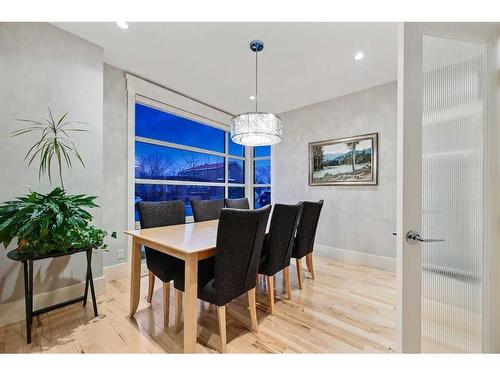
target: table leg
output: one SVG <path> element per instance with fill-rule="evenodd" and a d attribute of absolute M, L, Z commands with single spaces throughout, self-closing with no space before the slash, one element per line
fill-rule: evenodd
<path fill-rule="evenodd" d="M 83 305 L 85 307 L 87 303 L 88 294 L 89 282 L 89 277 L 88 272 L 87 270 L 85 284 Z"/>
<path fill-rule="evenodd" d="M 31 330 L 33 323 L 33 315 L 34 305 L 33 301 L 34 297 L 33 288 L 33 260 L 28 260 L 28 271 L 29 293 L 29 323 L 30 327 L 29 342 L 31 342 Z"/>
<path fill-rule="evenodd" d="M 23 263 L 24 278 L 25 296 L 25 308 L 26 326 L 26 330 L 27 340 L 28 344 L 31 343 L 31 321 L 30 298 L 30 294 L 28 278 L 28 265 L 26 260 L 24 260 Z"/>
<path fill-rule="evenodd" d="M 141 245 L 134 236 L 132 243 L 131 266 L 131 274 L 130 278 L 131 282 L 130 291 L 130 317 L 133 317 L 137 310 L 139 302 L 140 294 L 140 283 L 141 261 Z"/>
<path fill-rule="evenodd" d="M 184 305 L 184 353 L 196 353 L 197 329 L 197 316 L 196 312 L 197 302 L 197 287 L 198 265 L 198 261 L 196 256 L 190 256 L 185 259 L 185 282 Z"/>
<path fill-rule="evenodd" d="M 97 305 L 96 301 L 95 290 L 93 280 L 92 270 L 91 265 L 92 253 L 92 249 L 88 250 L 87 250 L 86 254 L 87 258 L 87 281 L 90 285 L 91 295 L 92 297 L 93 309 L 95 317 L 99 316 L 98 315 Z"/>
<path fill-rule="evenodd" d="M 84 297 L 83 306 L 86 306 L 87 302 L 88 295 L 89 281 L 89 263 L 88 254 L 86 255 L 87 259 L 87 263 L 86 276 L 85 282 Z"/>

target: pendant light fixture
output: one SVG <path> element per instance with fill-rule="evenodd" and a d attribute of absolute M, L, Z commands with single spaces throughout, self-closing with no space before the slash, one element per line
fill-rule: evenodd
<path fill-rule="evenodd" d="M 282 123 L 280 118 L 276 115 L 272 113 L 262 112 L 258 112 L 258 102 L 259 98 L 258 93 L 258 53 L 262 51 L 264 47 L 263 41 L 255 40 L 250 43 L 250 48 L 255 54 L 255 112 L 249 112 L 240 114 L 232 118 L 231 123 L 231 140 L 235 143 L 247 146 L 260 146 L 277 144 L 281 141 L 282 131 Z"/>

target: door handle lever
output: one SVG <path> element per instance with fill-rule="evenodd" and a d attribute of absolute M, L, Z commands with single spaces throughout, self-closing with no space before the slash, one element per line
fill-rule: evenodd
<path fill-rule="evenodd" d="M 409 231 L 406 236 L 407 241 L 410 243 L 415 243 L 419 242 L 424 243 L 445 242 L 445 239 L 426 239 L 422 238 L 420 234 L 418 232 L 414 231 Z"/>

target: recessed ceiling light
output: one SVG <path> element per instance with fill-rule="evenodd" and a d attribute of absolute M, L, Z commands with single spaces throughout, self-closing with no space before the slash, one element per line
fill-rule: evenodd
<path fill-rule="evenodd" d="M 255 101 L 256 97 L 252 95 L 252 96 L 249 97 L 249 99 L 253 101 L 254 99 Z"/>
<path fill-rule="evenodd" d="M 356 53 L 354 57 L 354 59 L 358 61 L 363 59 L 364 57 L 364 53 L 360 51 Z"/>
<path fill-rule="evenodd" d="M 120 22 L 116 22 L 117 26 L 122 29 L 128 29 L 129 27 L 127 23 L 123 21 L 118 21 Z"/>

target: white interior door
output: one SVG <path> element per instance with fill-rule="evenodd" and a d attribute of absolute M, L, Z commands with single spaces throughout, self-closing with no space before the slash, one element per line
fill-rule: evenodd
<path fill-rule="evenodd" d="M 485 331 L 487 327 L 485 264 L 487 257 L 486 203 L 488 194 L 487 183 L 487 136 L 491 123 L 490 96 L 494 83 L 490 60 L 498 34 L 498 25 L 449 23 L 445 24 L 406 23 L 400 25 L 399 36 L 398 111 L 398 178 L 397 185 L 398 219 L 397 238 L 398 336 L 399 349 L 403 352 L 480 352 L 484 350 Z"/>

